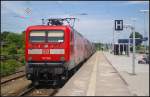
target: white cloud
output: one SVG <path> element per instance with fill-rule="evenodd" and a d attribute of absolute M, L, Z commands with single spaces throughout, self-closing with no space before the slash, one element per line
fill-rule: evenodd
<path fill-rule="evenodd" d="M 149 3 L 149 1 L 127 1 L 126 5 L 127 4 L 142 4 Z"/>
<path fill-rule="evenodd" d="M 11 12 L 17 15 L 21 16 L 25 16 L 26 14 L 25 15 L 25 10 L 26 6 L 23 5 L 23 1 L 2 1 L 2 7 L 1 11 L 2 9 L 2 14 L 5 14 Z"/>

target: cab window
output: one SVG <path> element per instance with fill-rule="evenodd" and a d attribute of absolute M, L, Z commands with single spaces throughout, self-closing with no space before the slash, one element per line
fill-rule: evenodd
<path fill-rule="evenodd" d="M 31 31 L 30 34 L 30 42 L 45 42 L 45 37 L 46 35 L 45 31 Z"/>
<path fill-rule="evenodd" d="M 47 38 L 48 42 L 64 42 L 64 31 L 57 30 L 59 31 L 55 30 L 50 30 L 52 31 L 48 31 L 48 40 Z"/>

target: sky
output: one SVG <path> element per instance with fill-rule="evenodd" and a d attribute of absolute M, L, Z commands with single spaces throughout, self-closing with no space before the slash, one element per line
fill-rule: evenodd
<path fill-rule="evenodd" d="M 98 42 L 107 43 L 111 43 L 113 38 L 113 32 L 114 20 L 122 19 L 124 25 L 134 25 L 136 31 L 141 33 L 141 34 L 145 35 L 144 32 L 147 32 L 147 36 L 149 36 L 149 17 L 148 13 L 143 14 L 138 10 L 149 10 L 149 1 L 1 1 L 1 32 L 5 31 L 9 31 L 13 32 L 20 33 L 25 30 L 28 26 L 33 25 L 38 25 L 42 24 L 41 18 L 50 18 L 54 17 L 58 18 L 69 17 L 73 17 L 78 18 L 75 23 L 75 29 L 79 32 L 85 37 L 91 41 Z M 128 29 L 124 29 L 123 31 L 117 32 L 115 30 L 115 40 L 116 42 L 118 38 L 128 38 L 132 30 Z M 86 13 L 88 15 L 82 15 L 82 13 Z M 145 18 L 145 22 L 144 24 L 144 20 Z"/>

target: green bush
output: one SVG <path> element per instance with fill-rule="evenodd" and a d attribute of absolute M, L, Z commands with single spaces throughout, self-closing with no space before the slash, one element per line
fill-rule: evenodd
<path fill-rule="evenodd" d="M 11 59 L 3 62 L 1 62 L 1 76 L 5 76 L 10 74 L 16 71 L 18 67 L 22 66 L 22 64 L 21 63 L 16 61 L 16 60 Z"/>
<path fill-rule="evenodd" d="M 17 50 L 15 45 L 13 44 L 12 44 L 6 49 L 8 49 L 8 53 L 9 55 L 16 54 L 17 54 Z"/>
<path fill-rule="evenodd" d="M 18 49 L 17 52 L 19 54 L 24 54 L 24 49 Z"/>
<path fill-rule="evenodd" d="M 23 56 L 19 58 L 19 60 L 23 66 L 25 63 L 25 57 Z"/>
<path fill-rule="evenodd" d="M 14 72 L 19 68 L 17 67 L 23 66 L 25 64 L 24 55 L 24 47 L 25 39 L 24 41 L 25 37 L 24 39 L 25 34 L 24 32 L 20 33 L 16 33 L 7 31 L 5 31 L 1 33 L 1 37 L 0 37 L 2 42 L 6 43 L 5 44 L 2 48 L 1 46 L 1 55 L 6 56 L 7 56 L 6 60 L 1 60 L 1 70 L 0 72 L 1 76 L 9 75 L 10 74 Z"/>

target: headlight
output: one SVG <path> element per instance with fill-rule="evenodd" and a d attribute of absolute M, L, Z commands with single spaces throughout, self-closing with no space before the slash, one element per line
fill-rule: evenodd
<path fill-rule="evenodd" d="M 50 49 L 50 54 L 64 54 L 64 49 Z"/>
<path fill-rule="evenodd" d="M 42 54 L 42 49 L 28 49 L 28 54 Z"/>

